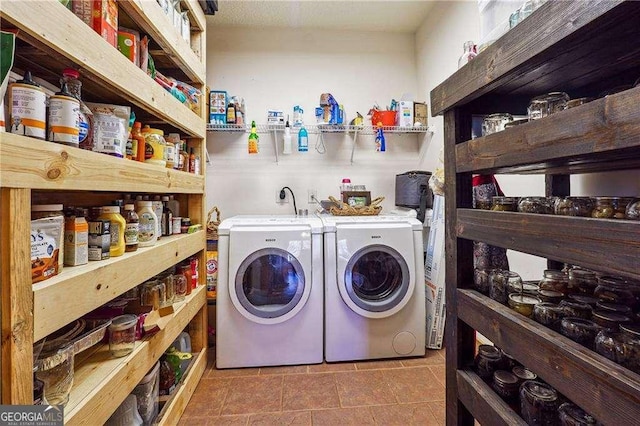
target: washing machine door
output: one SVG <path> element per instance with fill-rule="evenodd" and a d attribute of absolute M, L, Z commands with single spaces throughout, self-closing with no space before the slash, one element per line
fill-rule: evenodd
<path fill-rule="evenodd" d="M 386 318 L 396 313 L 406 305 L 413 294 L 415 289 L 413 238 L 410 226 L 400 226 L 389 229 L 372 229 L 364 227 L 338 232 L 338 267 L 338 284 L 342 299 L 355 313 L 368 318 Z M 374 244 L 368 243 L 372 240 L 378 242 Z"/>
<path fill-rule="evenodd" d="M 235 234 L 231 232 L 230 245 L 246 253 L 233 256 L 236 266 L 229 269 L 236 271 L 235 279 L 231 276 L 229 292 L 232 302 L 237 310 L 246 318 L 258 324 L 277 324 L 288 320 L 296 315 L 305 305 L 309 297 L 311 285 L 310 276 L 311 243 L 309 229 L 303 228 L 282 233 L 266 232 L 254 232 Z M 259 244 L 268 246 L 254 250 Z"/>

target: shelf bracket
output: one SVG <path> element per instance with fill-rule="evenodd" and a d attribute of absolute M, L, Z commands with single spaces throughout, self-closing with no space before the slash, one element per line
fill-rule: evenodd
<path fill-rule="evenodd" d="M 354 130 L 354 135 L 352 139 L 352 147 L 350 160 L 350 164 L 353 165 L 354 161 L 353 162 L 354 157 L 354 153 L 357 142 L 358 134 L 358 128 L 357 126 Z"/>

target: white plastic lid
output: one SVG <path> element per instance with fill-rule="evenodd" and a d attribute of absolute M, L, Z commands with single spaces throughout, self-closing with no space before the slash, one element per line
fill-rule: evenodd
<path fill-rule="evenodd" d="M 58 211 L 62 211 L 63 209 L 63 205 L 61 204 L 51 204 L 47 205 L 32 205 L 31 207 L 31 211 L 37 212 Z"/>
<path fill-rule="evenodd" d="M 150 201 L 139 201 L 139 206 L 144 207 L 150 207 L 152 206 L 152 202 Z"/>
<path fill-rule="evenodd" d="M 120 207 L 118 206 L 103 206 L 102 209 L 102 213 L 119 213 L 120 211 Z"/>
<path fill-rule="evenodd" d="M 135 208 L 134 204 L 126 204 L 124 207 L 125 210 L 127 211 L 131 210 L 132 212 Z"/>

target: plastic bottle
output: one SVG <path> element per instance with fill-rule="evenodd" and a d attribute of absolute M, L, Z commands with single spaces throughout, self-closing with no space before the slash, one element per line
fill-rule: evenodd
<path fill-rule="evenodd" d="M 308 133 L 306 129 L 302 123 L 302 126 L 299 131 L 298 134 L 298 151 L 301 152 L 308 152 Z"/>
<path fill-rule="evenodd" d="M 68 91 L 80 102 L 79 117 L 79 148 L 90 150 L 93 148 L 93 114 L 91 111 L 82 100 L 81 93 L 82 83 L 79 79 L 79 72 L 72 68 L 67 68 L 63 70 L 61 82 L 67 83 Z"/>
<path fill-rule="evenodd" d="M 125 244 L 124 233 L 125 235 L 126 222 L 123 216 L 119 212 L 121 207 L 117 206 L 102 206 L 102 213 L 98 219 L 105 219 L 110 221 L 110 233 L 111 237 L 110 250 L 110 256 L 115 257 L 123 255 L 125 251 Z"/>
<path fill-rule="evenodd" d="M 170 209 L 168 205 L 169 201 L 169 196 L 162 196 L 162 202 L 163 206 L 162 213 L 161 224 L 162 236 L 168 236 L 172 235 L 173 213 Z"/>
<path fill-rule="evenodd" d="M 145 162 L 157 165 L 161 167 L 166 167 L 166 142 L 163 135 L 164 133 L 162 130 L 151 128 L 147 125 L 142 129 L 141 133 L 145 139 Z"/>
<path fill-rule="evenodd" d="M 351 190 L 351 180 L 348 178 L 343 178 L 342 181 L 340 188 L 340 199 L 343 200 L 343 196 L 344 192 L 347 192 Z"/>
<path fill-rule="evenodd" d="M 256 126 L 255 121 L 251 121 L 251 132 L 248 139 L 248 153 L 251 154 L 257 154 L 259 151 L 259 138 L 256 131 Z"/>
<path fill-rule="evenodd" d="M 162 215 L 163 205 L 162 200 L 160 195 L 154 195 L 152 203 L 152 207 L 157 218 L 156 228 L 157 240 L 161 239 L 162 233 L 161 221 Z"/>
<path fill-rule="evenodd" d="M 189 173 L 194 173 L 195 175 L 196 169 L 196 158 L 193 147 L 191 147 L 189 152 L 189 156 L 188 169 Z"/>
<path fill-rule="evenodd" d="M 139 201 L 139 209 L 137 213 L 139 217 L 139 226 L 138 243 L 139 247 L 154 246 L 157 240 L 157 226 L 158 218 L 153 210 L 151 201 Z"/>
<path fill-rule="evenodd" d="M 170 195 L 169 198 L 168 206 L 174 215 L 175 216 L 179 216 L 180 212 L 180 205 L 179 201 L 175 199 L 174 195 Z"/>
<path fill-rule="evenodd" d="M 226 123 L 229 124 L 236 124 L 236 107 L 234 103 L 229 103 L 226 110 Z"/>
<path fill-rule="evenodd" d="M 477 56 L 477 54 L 474 49 L 474 45 L 473 41 L 468 41 L 463 44 L 463 53 L 458 61 L 458 69 L 462 68 L 463 66 Z"/>
<path fill-rule="evenodd" d="M 285 125 L 285 126 L 283 142 L 283 154 L 288 155 L 292 153 L 292 140 L 289 122 L 288 118 Z"/>
<path fill-rule="evenodd" d="M 134 208 L 134 204 L 126 204 L 124 208 L 125 212 L 124 216 L 126 221 L 125 234 L 125 252 L 135 252 L 138 248 L 139 220 L 139 218 Z"/>
<path fill-rule="evenodd" d="M 376 146 L 376 151 L 379 152 L 385 152 L 386 150 L 386 143 L 381 123 L 378 123 L 377 128 L 377 132 L 375 140 Z"/>
<path fill-rule="evenodd" d="M 140 122 L 134 122 L 132 130 L 132 140 L 133 138 L 132 147 L 133 159 L 140 162 L 145 162 L 145 137 L 141 134 L 141 130 L 142 126 Z"/>

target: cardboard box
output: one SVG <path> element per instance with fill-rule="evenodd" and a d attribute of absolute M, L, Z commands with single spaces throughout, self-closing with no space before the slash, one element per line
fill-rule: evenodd
<path fill-rule="evenodd" d="M 417 122 L 421 123 L 421 125 L 426 126 L 428 125 L 428 108 L 426 103 L 414 102 L 413 108 L 414 110 L 414 123 Z"/>
<path fill-rule="evenodd" d="M 209 124 L 226 124 L 227 91 L 218 90 L 211 90 L 209 98 Z"/>
<path fill-rule="evenodd" d="M 93 0 L 93 29 L 105 39 L 108 43 L 117 48 L 118 24 L 118 8 L 116 0 Z"/>
<path fill-rule="evenodd" d="M 414 123 L 414 113 L 413 108 L 414 110 L 414 105 L 413 101 L 399 101 L 398 105 L 397 124 L 398 126 L 407 127 L 412 127 Z"/>
<path fill-rule="evenodd" d="M 446 315 L 445 290 L 445 235 L 444 196 L 435 195 L 433 206 L 433 214 L 427 247 L 427 254 L 425 264 L 426 320 L 426 337 L 425 346 L 430 349 L 441 349 L 443 340 Z"/>
<path fill-rule="evenodd" d="M 72 0 L 72 9 L 73 13 L 89 26 L 93 28 L 93 0 Z"/>
<path fill-rule="evenodd" d="M 120 27 L 118 31 L 117 44 L 118 50 L 126 57 L 137 66 L 139 67 L 140 60 L 139 55 L 140 35 L 138 31 Z"/>

